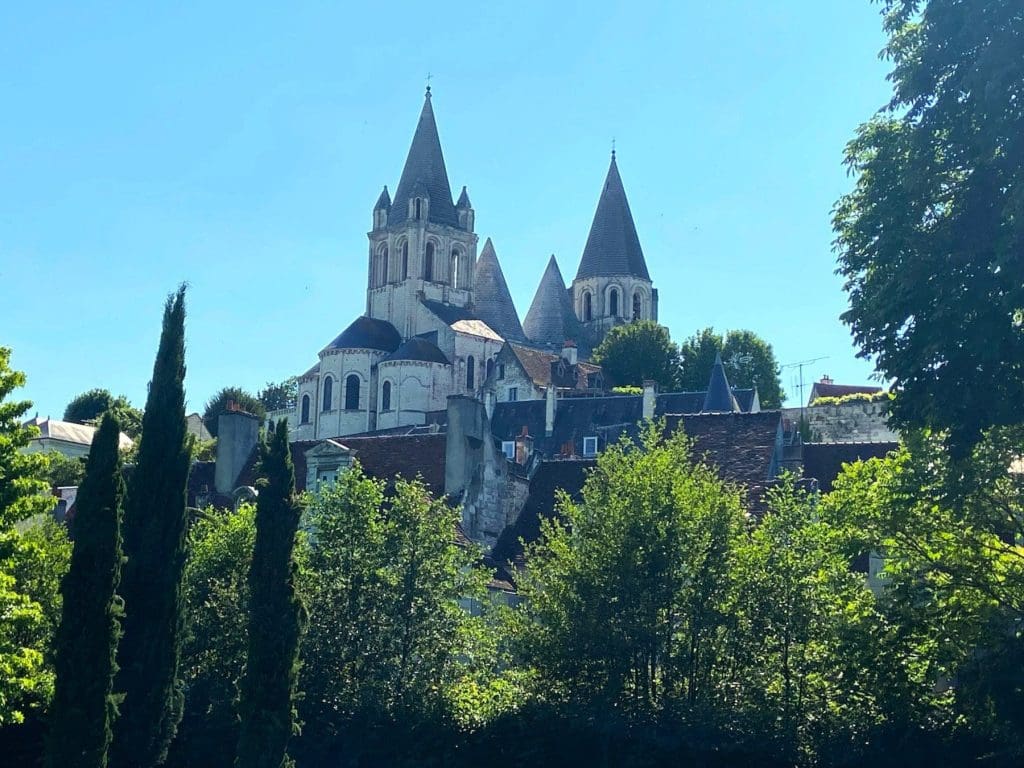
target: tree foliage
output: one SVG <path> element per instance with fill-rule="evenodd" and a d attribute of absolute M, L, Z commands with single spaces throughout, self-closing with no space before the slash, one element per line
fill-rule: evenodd
<path fill-rule="evenodd" d="M 74 522 L 75 542 L 69 570 L 62 583 L 63 614 L 56 640 L 56 686 L 50 713 L 50 730 L 46 753 L 46 765 L 55 768 L 69 765 L 104 768 L 117 709 L 112 689 L 116 665 L 115 661 L 123 604 L 116 594 L 122 565 L 121 535 L 120 530 L 124 487 L 119 450 L 120 424 L 108 413 L 104 417 L 93 441 L 83 482 L 77 494 Z"/>
<path fill-rule="evenodd" d="M 46 453 L 47 461 L 47 481 L 51 487 L 67 487 L 80 485 L 85 475 L 85 462 L 82 458 L 74 457 L 68 457 L 54 451 Z"/>
<path fill-rule="evenodd" d="M 123 570 L 122 591 L 125 603 L 124 633 L 119 647 L 117 689 L 125 694 L 110 753 L 112 766 L 141 766 L 145 768 L 162 763 L 181 716 L 182 692 L 178 672 L 183 616 L 181 581 L 185 561 L 186 511 L 186 486 L 190 461 L 190 443 L 184 411 L 184 347 L 185 287 L 181 288 L 166 301 L 161 335 L 143 421 L 143 431 L 127 497 L 124 524 L 124 547 L 127 561 Z"/>
<path fill-rule="evenodd" d="M 846 164 L 856 176 L 855 190 L 838 201 L 833 217 L 840 268 L 851 303 L 842 318 L 851 328 L 861 355 L 870 358 L 899 393 L 891 412 L 897 424 L 948 430 L 955 450 L 965 456 L 987 427 L 1020 423 L 1024 396 L 1024 33 L 1024 15 L 1017 0 L 970 3 L 959 0 L 884 0 L 885 28 L 890 38 L 883 54 L 892 61 L 893 99 L 861 128 L 846 150 Z"/>
<path fill-rule="evenodd" d="M 294 408 L 297 400 L 298 380 L 293 376 L 279 382 L 268 382 L 257 394 L 257 398 L 263 405 L 267 412 L 288 408 Z"/>
<path fill-rule="evenodd" d="M 717 354 L 721 354 L 731 386 L 742 388 L 757 388 L 761 407 L 765 409 L 780 408 L 786 397 L 781 382 L 779 365 L 771 345 L 749 330 L 733 330 L 723 335 L 715 332 L 713 328 L 706 328 L 680 344 L 680 384 L 682 389 L 688 391 L 702 391 L 707 388 L 712 368 Z"/>
<path fill-rule="evenodd" d="M 676 388 L 678 377 L 678 348 L 672 341 L 666 328 L 652 321 L 635 321 L 628 324 L 613 327 L 607 333 L 601 343 L 593 352 L 593 361 L 601 366 L 609 384 L 617 386 L 642 386 L 645 380 L 654 380 L 662 391 L 670 391 Z"/>
<path fill-rule="evenodd" d="M 218 417 L 226 411 L 229 402 L 234 402 L 240 409 L 256 416 L 262 422 L 266 414 L 266 408 L 259 398 L 239 387 L 228 386 L 223 388 L 207 401 L 203 413 L 203 423 L 212 436 L 216 437 L 218 433 Z"/>
<path fill-rule="evenodd" d="M 294 729 L 294 700 L 299 661 L 299 638 L 306 620 L 305 610 L 296 592 L 296 564 L 292 556 L 302 508 L 296 496 L 294 471 L 289 449 L 287 420 L 282 419 L 262 452 L 256 515 L 256 535 L 249 580 L 249 607 L 248 652 L 240 699 L 241 727 L 235 763 L 240 768 L 278 768 L 285 764 L 287 745 Z"/>
<path fill-rule="evenodd" d="M 63 418 L 67 421 L 83 424 L 98 425 L 103 416 L 108 413 L 114 415 L 121 425 L 122 431 L 134 439 L 140 436 L 142 424 L 142 412 L 131 404 L 124 395 L 114 397 L 108 389 L 94 388 L 78 395 L 66 406 Z"/>

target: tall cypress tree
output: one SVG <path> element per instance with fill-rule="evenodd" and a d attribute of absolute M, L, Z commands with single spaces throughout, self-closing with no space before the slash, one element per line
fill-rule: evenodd
<path fill-rule="evenodd" d="M 240 768 L 279 768 L 285 764 L 287 743 L 293 728 L 293 699 L 299 662 L 298 653 L 299 638 L 305 622 L 305 611 L 295 591 L 293 550 L 301 509 L 295 494 L 294 472 L 288 445 L 287 421 L 281 420 L 263 450 L 260 485 L 256 516 L 256 536 L 250 574 L 249 639 L 247 665 L 241 692 L 241 728 L 235 764 Z"/>
<path fill-rule="evenodd" d="M 120 426 L 116 418 L 108 414 L 103 419 L 93 441 L 87 464 L 85 477 L 78 492 L 73 523 L 74 543 L 69 570 L 62 583 L 62 616 L 55 642 L 56 686 L 50 714 L 51 726 L 46 752 L 46 768 L 103 768 L 106 764 L 116 707 L 112 693 L 116 651 L 120 630 L 121 600 L 116 594 L 122 568 L 121 521 L 124 487 L 119 449 Z"/>
<path fill-rule="evenodd" d="M 163 762 L 181 716 L 183 699 L 178 673 L 183 617 L 181 586 L 186 547 L 186 488 L 190 456 L 184 408 L 184 306 L 185 286 L 166 300 L 161 337 L 145 409 L 137 461 L 129 483 L 124 528 L 125 562 L 121 592 L 125 605 L 124 633 L 117 656 L 120 669 L 115 688 L 124 693 L 110 755 L 115 768 L 148 768 Z"/>

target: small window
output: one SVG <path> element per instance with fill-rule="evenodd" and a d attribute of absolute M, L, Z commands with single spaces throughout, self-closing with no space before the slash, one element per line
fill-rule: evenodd
<path fill-rule="evenodd" d="M 508 402 L 514 402 L 518 400 L 518 387 L 510 387 L 508 390 Z"/>
<path fill-rule="evenodd" d="M 302 396 L 300 419 L 300 423 L 307 424 L 310 420 L 310 398 L 308 394 Z"/>
<path fill-rule="evenodd" d="M 322 411 L 328 411 L 332 410 L 333 400 L 333 377 L 327 376 L 324 382 L 323 386 Z"/>
<path fill-rule="evenodd" d="M 390 381 L 385 381 L 382 386 L 382 405 L 381 407 L 383 411 L 391 411 L 391 400 L 392 386 Z"/>
<path fill-rule="evenodd" d="M 486 365 L 486 376 L 489 380 L 494 372 L 494 362 L 493 358 L 487 360 Z"/>
<path fill-rule="evenodd" d="M 584 457 L 593 457 L 597 455 L 598 443 L 598 436 L 587 436 L 583 438 L 583 453 Z"/>
<path fill-rule="evenodd" d="M 345 410 L 358 410 L 360 398 L 360 379 L 356 374 L 351 374 L 346 378 L 345 389 Z"/>
<path fill-rule="evenodd" d="M 381 251 L 378 258 L 377 273 L 377 286 L 384 286 L 388 281 L 389 276 L 388 274 L 389 268 L 388 249 L 386 244 Z"/>
<path fill-rule="evenodd" d="M 612 288 L 609 293 L 609 315 L 614 316 L 619 316 L 619 294 L 618 289 Z"/>
<path fill-rule="evenodd" d="M 592 312 L 592 298 L 590 292 L 585 292 L 583 295 L 583 318 L 584 322 L 589 322 L 593 319 Z"/>
<path fill-rule="evenodd" d="M 467 358 L 466 369 L 466 386 L 467 390 L 472 391 L 475 387 L 475 359 L 472 355 Z"/>
<path fill-rule="evenodd" d="M 638 290 L 633 296 L 632 318 L 634 321 L 641 319 L 642 309 L 642 300 L 641 295 Z"/>
<path fill-rule="evenodd" d="M 516 449 L 516 445 L 514 441 L 502 441 L 502 453 L 508 460 L 513 461 L 515 460 Z"/>
<path fill-rule="evenodd" d="M 498 365 L 498 379 L 502 381 L 505 377 L 505 365 L 506 364 L 502 363 Z"/>
<path fill-rule="evenodd" d="M 421 220 L 422 208 L 422 201 L 420 198 L 416 198 L 414 202 L 414 220 Z"/>
<path fill-rule="evenodd" d="M 408 241 L 402 242 L 402 260 L 401 279 L 404 280 L 408 278 L 409 250 Z"/>
<path fill-rule="evenodd" d="M 452 287 L 457 289 L 460 288 L 460 251 L 454 247 L 451 252 L 451 283 Z"/>
<path fill-rule="evenodd" d="M 423 278 L 428 281 L 432 281 L 434 272 L 434 258 L 435 248 L 433 242 L 427 242 L 425 250 L 425 256 L 424 263 Z"/>

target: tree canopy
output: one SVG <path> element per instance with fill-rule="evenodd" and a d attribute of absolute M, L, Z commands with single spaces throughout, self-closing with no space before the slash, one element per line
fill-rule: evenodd
<path fill-rule="evenodd" d="M 885 28 L 889 38 L 883 54 L 892 62 L 893 99 L 859 129 L 846 151 L 846 164 L 856 177 L 855 190 L 838 200 L 833 217 L 840 272 L 849 296 L 849 309 L 843 314 L 863 357 L 869 357 L 899 393 L 890 410 L 897 425 L 949 429 L 954 447 L 964 454 L 988 426 L 1021 423 L 1024 398 L 1024 37 L 1024 18 L 1018 0 L 969 3 L 958 0 L 884 0 Z"/>
<path fill-rule="evenodd" d="M 257 398 L 268 412 L 288 408 L 295 408 L 298 386 L 298 379 L 293 376 L 279 382 L 268 382 L 257 394 Z"/>
<path fill-rule="evenodd" d="M 680 382 L 682 390 L 691 391 L 706 390 L 716 355 L 721 354 L 731 386 L 742 388 L 757 388 L 762 408 L 769 409 L 780 408 L 786 396 L 781 384 L 780 369 L 771 345 L 750 330 L 732 330 L 723 335 L 715 332 L 713 328 L 705 328 L 680 344 Z"/>
<path fill-rule="evenodd" d="M 635 321 L 628 324 L 613 327 L 607 333 L 601 343 L 593 352 L 593 361 L 601 366 L 608 383 L 615 386 L 641 386 L 645 380 L 654 380 L 662 391 L 670 391 L 676 388 L 678 373 L 678 348 L 671 339 L 667 328 L 652 321 Z"/>
<path fill-rule="evenodd" d="M 98 425 L 103 415 L 110 413 L 116 417 L 121 425 L 122 431 L 134 439 L 140 435 L 142 423 L 142 411 L 134 407 L 124 395 L 114 397 L 108 389 L 94 388 L 78 395 L 66 406 L 63 418 L 67 421 L 84 424 Z"/>
<path fill-rule="evenodd" d="M 218 432 L 218 417 L 226 411 L 229 402 L 234 402 L 240 409 L 256 416 L 263 422 L 267 409 L 259 398 L 240 387 L 229 386 L 223 388 L 207 401 L 203 413 L 203 422 L 212 436 L 216 437 Z"/>

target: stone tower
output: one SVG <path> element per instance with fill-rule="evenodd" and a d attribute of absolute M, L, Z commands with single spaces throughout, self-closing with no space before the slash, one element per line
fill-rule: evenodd
<path fill-rule="evenodd" d="M 413 334 L 418 301 L 423 298 L 463 307 L 472 302 L 478 236 L 474 232 L 474 213 L 465 186 L 457 202 L 453 202 L 428 86 L 424 103 L 400 180 L 393 198 L 385 187 L 373 209 L 373 226 L 369 234 L 369 260 L 367 298 L 367 313 L 370 317 L 389 321 L 405 339 Z"/>
<path fill-rule="evenodd" d="M 657 320 L 658 296 L 650 278 L 613 150 L 610 165 L 577 273 L 571 287 L 573 309 L 593 344 L 597 344 L 610 327 L 636 319 Z"/>

